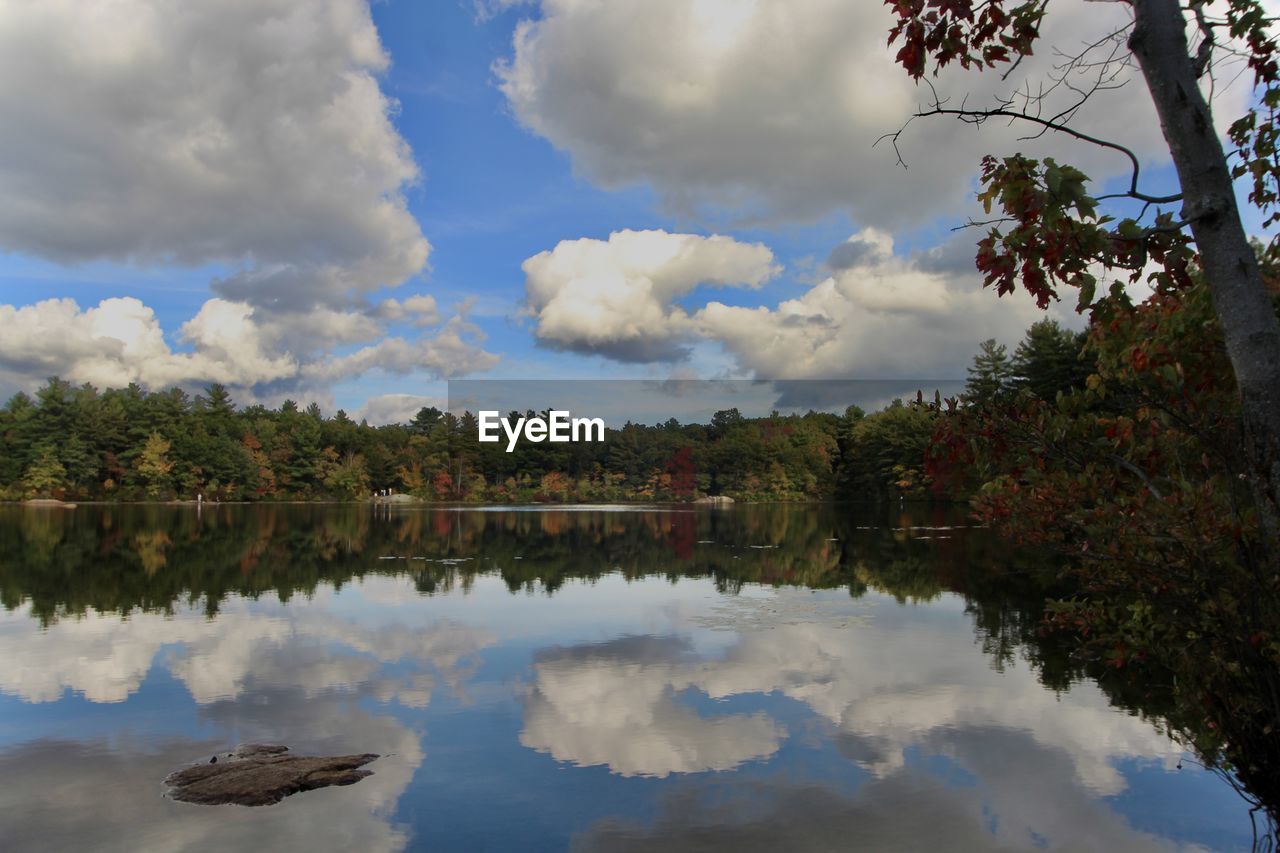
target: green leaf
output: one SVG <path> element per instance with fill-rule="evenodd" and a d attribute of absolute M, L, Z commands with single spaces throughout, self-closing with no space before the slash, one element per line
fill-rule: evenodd
<path fill-rule="evenodd" d="M 1082 273 L 1079 277 L 1079 297 L 1077 307 L 1077 311 L 1082 312 L 1092 305 L 1095 297 L 1097 281 L 1093 275 L 1086 273 Z"/>

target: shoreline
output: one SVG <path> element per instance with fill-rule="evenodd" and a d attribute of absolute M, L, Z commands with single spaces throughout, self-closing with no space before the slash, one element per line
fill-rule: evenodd
<path fill-rule="evenodd" d="M 681 507 L 719 509 L 738 506 L 851 504 L 856 505 L 956 505 L 968 502 L 963 500 L 926 498 L 906 498 L 899 501 L 887 500 L 862 500 L 832 497 L 790 500 L 761 500 L 735 499 L 730 502 L 684 501 L 639 501 L 617 500 L 593 502 L 589 501 L 532 501 L 500 503 L 495 502 L 437 501 L 420 500 L 390 501 L 371 499 L 347 500 L 328 499 L 253 501 L 212 501 L 86 500 L 64 501 L 53 499 L 21 500 L 0 500 L 0 505 L 31 508 L 74 508 L 78 506 L 106 507 L 119 506 L 142 507 L 180 507 L 273 506 L 367 506 L 374 507 L 466 509 L 541 508 Z"/>

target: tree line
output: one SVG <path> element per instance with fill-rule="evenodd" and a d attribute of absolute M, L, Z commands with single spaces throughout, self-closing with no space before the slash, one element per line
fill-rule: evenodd
<path fill-rule="evenodd" d="M 897 401 L 870 415 L 853 405 L 840 414 L 822 412 L 749 418 L 732 408 L 717 412 L 707 424 L 629 424 L 607 431 L 604 443 L 519 443 L 510 454 L 502 444 L 478 443 L 476 418 L 423 407 L 409 423 L 375 426 L 354 420 L 341 410 L 327 418 L 315 403 L 303 409 L 290 400 L 273 410 L 260 405 L 237 407 L 224 386 L 213 385 L 194 397 L 177 388 L 152 393 L 136 385 L 103 391 L 52 377 L 33 395 L 16 393 L 0 411 L 0 499 L 137 500 L 281 501 L 361 499 L 384 489 L 433 501 L 498 502 L 687 501 L 708 494 L 749 501 L 942 497 L 926 472 L 926 453 L 940 412 L 919 403 Z M 1044 396 L 1081 381 L 1090 368 L 1080 357 L 1081 337 L 1048 321 L 1035 324 L 1012 356 L 988 341 L 975 361 L 974 393 L 997 396 L 1019 387 Z"/>

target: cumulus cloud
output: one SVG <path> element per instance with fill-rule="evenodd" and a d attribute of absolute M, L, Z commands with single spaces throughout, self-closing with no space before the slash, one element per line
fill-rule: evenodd
<path fill-rule="evenodd" d="M 106 3 L 0 1 L 0 193 L 0 249 L 69 264 L 102 260 L 141 265 L 211 265 L 226 270 L 210 284 L 214 294 L 172 337 L 187 350 L 171 349 L 153 311 L 136 298 L 109 299 L 82 310 L 70 299 L 0 307 L 0 318 L 12 332 L 0 346 L 0 378 L 8 386 L 29 386 L 54 373 L 99 385 L 196 386 L 216 381 L 244 391 L 242 398 L 266 400 L 307 393 L 325 397 L 322 385 L 382 367 L 395 373 L 418 369 L 440 378 L 492 366 L 475 327 L 455 324 L 434 335 L 420 331 L 339 357 L 334 350 L 381 340 L 397 322 L 422 331 L 444 320 L 433 297 L 421 294 L 371 303 L 374 291 L 403 284 L 426 268 L 430 248 L 403 195 L 420 177 L 412 152 L 391 121 L 399 106 L 381 91 L 378 76 L 390 66 L 365 0 L 268 0 L 252 3 L 122 0 Z"/>
<path fill-rule="evenodd" d="M 460 316 L 455 316 L 449 320 L 437 334 L 412 340 L 398 337 L 387 338 L 349 354 L 341 356 L 332 356 L 307 366 L 303 372 L 305 380 L 319 384 L 325 384 L 361 375 L 376 368 L 395 373 L 404 374 L 414 370 L 428 369 L 438 377 L 449 378 L 470 372 L 488 370 L 497 363 L 499 357 L 478 349 L 470 340 L 484 337 L 480 329 Z"/>
<path fill-rule="evenodd" d="M 885 777 L 904 768 L 909 748 L 947 739 L 954 731 L 981 738 L 988 731 L 1028 731 L 1043 748 L 1069 755 L 1068 779 L 1096 795 L 1115 795 L 1126 789 L 1126 781 L 1115 765 L 1117 759 L 1162 757 L 1170 766 L 1180 753 L 1176 745 L 1145 721 L 1117 715 L 1099 689 L 1090 684 L 1080 685 L 1066 698 L 1048 693 L 1024 664 L 996 673 L 974 649 L 945 641 L 952 628 L 872 622 L 856 629 L 863 642 L 849 644 L 847 632 L 823 624 L 779 625 L 768 631 L 745 633 L 721 660 L 706 661 L 681 675 L 714 699 L 755 692 L 778 692 L 806 704 L 842 732 L 858 739 L 859 748 L 850 757 L 876 777 Z M 871 650 L 894 647 L 895 666 L 888 671 Z"/>
<path fill-rule="evenodd" d="M 446 398 L 407 394 L 386 394 L 368 398 L 353 416 L 358 420 L 365 420 L 376 425 L 406 423 L 412 420 L 422 408 L 433 406 L 443 411 L 448 407 Z"/>
<path fill-rule="evenodd" d="M 434 297 L 427 295 L 418 295 L 407 298 L 403 303 L 403 308 L 408 312 L 417 316 L 418 322 L 424 325 L 430 325 L 438 322 L 439 316 L 437 303 Z"/>
<path fill-rule="evenodd" d="M 224 297 L 266 305 L 284 297 L 309 304 L 340 301 L 355 293 L 402 281 L 422 268 L 430 250 L 400 191 L 419 176 L 411 152 L 390 121 L 396 105 L 381 92 L 376 76 L 389 64 L 364 0 L 266 0 L 254 3 L 188 3 L 177 0 L 126 0 L 102 5 L 60 0 L 37 3 L 0 1 L 0 123 L 7 129 L 0 153 L 0 247 L 65 262 L 107 259 L 197 265 L 212 262 L 245 263 L 245 272 L 217 284 Z"/>
<path fill-rule="evenodd" d="M 269 617 L 252 619 L 241 613 L 227 615 L 215 623 L 191 613 L 190 618 L 170 619 L 161 614 L 136 613 L 128 620 L 94 613 L 77 620 L 60 620 L 42 631 L 25 612 L 0 622 L 0 643 L 6 651 L 6 665 L 0 668 L 0 692 L 17 696 L 28 702 L 57 702 L 69 688 L 93 703 L 123 702 L 140 687 L 162 646 L 170 642 L 207 653 L 217 648 L 216 656 L 204 654 L 205 662 L 212 667 L 192 689 L 202 699 L 239 692 L 236 682 L 251 663 L 254 648 L 281 641 L 289 634 L 287 622 Z"/>
<path fill-rule="evenodd" d="M 777 269 L 767 248 L 722 237 L 704 238 L 655 232 L 618 232 L 608 240 L 570 240 L 525 262 L 526 292 L 538 339 L 551 346 L 601 354 L 623 361 L 677 360 L 688 356 L 691 341 L 720 344 L 744 374 L 770 379 L 947 378 L 962 376 L 978 341 L 988 338 L 1015 339 L 1042 313 L 1021 293 L 1002 299 L 982 289 L 972 266 L 973 248 L 964 239 L 908 258 L 895 253 L 893 237 L 879 229 L 865 229 L 833 249 L 827 263 L 831 274 L 798 296 L 771 306 L 744 307 L 713 301 L 687 310 L 676 302 L 708 279 L 750 287 L 764 282 Z M 960 257 L 968 256 L 968 271 L 960 272 Z M 1057 316 L 1070 322 L 1070 315 L 1057 309 Z"/>
<path fill-rule="evenodd" d="M 370 688 L 383 701 L 398 700 L 415 708 L 424 706 L 432 683 L 428 670 L 439 674 L 445 683 L 458 688 L 470 670 L 463 662 L 497 640 L 489 630 L 447 621 L 414 627 L 398 621 L 372 627 L 334 615 L 319 605 L 297 611 L 267 598 L 262 603 L 230 602 L 214 621 L 194 607 L 174 615 L 135 613 L 125 620 L 113 614 L 88 613 L 81 618 L 61 620 L 43 629 L 24 609 L 0 618 L 0 650 L 6 652 L 0 670 L 0 692 L 34 703 L 59 701 L 68 689 L 99 703 L 123 702 L 138 690 L 164 647 L 172 650 L 163 664 L 185 687 L 199 706 L 233 699 L 267 686 L 296 688 L 309 694 Z M 410 673 L 393 678 L 380 676 L 384 665 L 410 663 Z"/>
<path fill-rule="evenodd" d="M 630 637 L 584 648 L 563 649 L 544 654 L 535 665 L 536 682 L 526 699 L 521 744 L 580 766 L 605 765 L 617 774 L 662 777 L 675 773 L 730 770 L 744 762 L 774 754 L 786 731 L 765 714 L 734 714 L 705 717 L 674 699 L 677 691 L 688 683 L 681 675 L 678 658 L 692 649 L 680 640 L 646 637 Z"/>
<path fill-rule="evenodd" d="M 21 307 L 0 304 L 0 323 L 7 331 L 0 343 L 0 368 L 15 374 L 37 377 L 58 374 L 70 379 L 105 386 L 122 387 L 135 380 L 157 388 L 197 380 L 247 385 L 280 380 L 296 373 L 299 363 L 288 355 L 277 355 L 265 350 L 261 329 L 252 322 L 253 310 L 247 305 L 215 299 L 206 302 L 198 314 L 182 327 L 182 338 L 196 347 L 193 353 L 181 353 L 171 350 L 153 310 L 133 297 L 107 299 L 83 312 L 72 299 L 52 299 Z"/>
<path fill-rule="evenodd" d="M 606 643 L 548 650 L 535 663 L 536 678 L 527 697 L 521 743 L 579 765 L 603 764 L 619 775 L 689 774 L 721 769 L 776 752 L 789 734 L 766 714 L 699 715 L 681 698 L 692 690 L 718 701 L 749 696 L 781 696 L 810 708 L 839 752 L 872 777 L 851 801 L 811 784 L 797 798 L 824 804 L 822 812 L 845 832 L 814 836 L 800 826 L 827 826 L 828 820 L 786 819 L 770 805 L 776 794 L 786 794 L 796 780 L 775 779 L 783 787 L 763 798 L 744 790 L 727 799 L 718 787 L 716 803 L 733 814 L 710 817 L 703 808 L 674 809 L 647 831 L 607 820 L 589 832 L 583 849 L 629 849 L 624 840 L 646 839 L 638 847 L 679 849 L 700 835 L 692 826 L 673 827 L 694 814 L 704 830 L 715 826 L 717 846 L 775 850 L 779 838 L 792 838 L 789 849 L 828 849 L 833 838 L 857 838 L 871 850 L 895 846 L 886 839 L 919 836 L 917 821 L 881 807 L 913 791 L 930 803 L 920 814 L 947 815 L 944 837 L 969 838 L 974 849 L 1022 849 L 1037 837 L 1051 847 L 1082 842 L 1104 849 L 1165 849 L 1162 841 L 1130 828 L 1106 801 L 1129 788 L 1122 766 L 1131 761 L 1162 762 L 1171 770 L 1182 751 L 1150 722 L 1116 712 L 1098 686 L 1086 682 L 1059 696 L 1042 687 L 1030 666 L 1019 659 L 998 672 L 968 644 L 953 642 L 958 624 L 947 616 L 927 621 L 901 612 L 835 610 L 823 619 L 808 592 L 776 591 L 765 599 L 743 601 L 724 624 L 734 629 L 734 640 L 708 653 L 675 636 L 637 636 Z M 958 789 L 940 787 L 919 757 L 941 755 L 975 781 Z M 893 666 L 887 666 L 879 649 L 893 648 Z"/>
<path fill-rule="evenodd" d="M 947 642 L 953 627 L 871 623 L 857 626 L 853 643 L 847 628 L 819 623 L 787 624 L 769 610 L 763 630 L 744 630 L 721 657 L 699 658 L 688 643 L 673 637 L 635 637 L 595 646 L 560 649 L 545 654 L 535 665 L 536 679 L 526 703 L 521 743 L 578 765 L 603 764 L 621 775 L 662 775 L 722 769 L 775 752 L 787 732 L 765 715 L 699 716 L 675 697 L 691 687 L 716 700 L 751 694 L 779 694 L 801 702 L 830 723 L 850 758 L 877 778 L 887 778 L 905 769 L 910 749 L 920 747 L 958 757 L 965 743 L 998 732 L 1029 732 L 1041 750 L 1063 755 L 1065 779 L 1092 795 L 1116 795 L 1128 787 L 1115 762 L 1122 758 L 1163 757 L 1170 766 L 1180 753 L 1176 746 L 1147 722 L 1117 715 L 1095 685 L 1081 685 L 1064 698 L 1046 691 L 1022 664 L 999 674 L 969 647 Z M 987 745 L 963 752 L 976 773 L 983 754 L 1000 754 L 1000 748 Z M 768 604 L 783 612 L 804 595 L 777 592 Z M 873 650 L 894 647 L 894 667 L 886 669 Z M 1011 798 L 1019 785 L 1009 785 Z"/>
<path fill-rule="evenodd" d="M 650 184 L 671 211 L 726 214 L 733 218 L 810 218 L 832 211 L 848 212 L 857 224 L 893 227 L 950 213 L 967 197 L 980 156 L 990 150 L 1061 151 L 1096 178 L 1126 170 L 1128 161 L 1112 152 L 1080 146 L 1059 137 L 1019 142 L 1026 128 L 987 126 L 980 132 L 947 119 L 917 120 L 897 142 L 910 169 L 897 169 L 891 144 L 872 147 L 881 135 L 898 130 L 930 93 L 912 83 L 884 46 L 892 15 L 883 3 L 840 0 L 653 0 L 643 3 L 597 3 L 578 0 L 542 0 L 539 16 L 518 25 L 510 58 L 497 65 L 500 86 L 518 120 L 570 155 L 576 169 L 601 187 Z M 1123 142 L 1150 159 L 1167 160 L 1155 115 L 1136 69 L 1129 69 L 1130 85 L 1099 95 L 1072 122 L 1084 130 Z M 1025 81 L 1040 82 L 1059 58 L 1046 48 L 1020 65 L 1012 77 L 949 69 L 936 83 L 940 95 L 975 106 L 1009 93 Z M 1126 21 L 1123 4 L 1051 7 L 1046 20 L 1044 43 L 1070 51 L 1099 38 Z M 1051 96 L 1043 113 L 1052 114 L 1076 94 L 1061 88 Z M 1233 115 L 1248 93 L 1239 85 L 1220 110 Z"/>
<path fill-rule="evenodd" d="M 844 264 L 799 296 L 771 306 L 741 307 L 711 301 L 693 316 L 700 335 L 723 346 L 741 368 L 758 377 L 796 379 L 906 377 L 945 378 L 961 377 L 979 341 L 992 337 L 1004 340 L 1017 339 L 1025 328 L 1042 315 L 1031 299 L 1020 292 L 1002 299 L 983 289 L 975 272 L 962 275 L 932 270 L 929 256 L 914 259 L 895 255 L 893 240 L 884 232 L 868 229 L 860 233 L 832 253 Z M 1068 315 L 1057 309 L 1056 315 L 1069 321 Z"/>
<path fill-rule="evenodd" d="M 134 297 L 109 298 L 83 310 L 72 299 L 50 299 L 26 306 L 0 305 L 0 324 L 8 331 L 0 340 L 0 377 L 15 386 L 30 386 L 51 375 L 104 387 L 122 387 L 133 381 L 152 388 L 222 383 L 251 399 L 274 399 L 282 396 L 322 392 L 332 383 L 356 377 L 376 369 L 398 374 L 419 371 L 441 378 L 490 369 L 499 359 L 481 348 L 482 332 L 457 314 L 436 331 L 412 337 L 385 337 L 387 320 L 368 312 L 346 312 L 320 308 L 300 314 L 267 314 L 247 303 L 216 298 L 206 301 L 195 316 L 180 327 L 178 337 L 189 351 L 172 349 L 153 310 Z M 400 317 L 433 317 L 434 301 L 409 299 L 396 307 Z M 382 340 L 341 356 L 332 354 L 332 347 L 376 339 Z"/>
<path fill-rule="evenodd" d="M 529 258 L 523 264 L 527 310 L 535 319 L 537 340 L 555 348 L 604 355 L 623 361 L 674 360 L 688 355 L 686 343 L 692 329 L 686 312 L 673 303 L 703 285 L 757 288 L 778 272 L 771 250 L 760 244 L 746 244 L 728 237 L 626 230 L 612 233 L 607 240 L 585 239 L 561 241 L 555 248 Z"/>

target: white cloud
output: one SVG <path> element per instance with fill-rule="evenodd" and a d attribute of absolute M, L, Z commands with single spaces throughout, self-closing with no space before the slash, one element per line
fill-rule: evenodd
<path fill-rule="evenodd" d="M 910 170 L 897 169 L 891 145 L 872 146 L 881 135 L 898 130 L 930 93 L 912 82 L 885 46 L 892 13 L 883 3 L 840 0 L 650 0 L 644 3 L 604 3 L 579 0 L 542 0 L 540 16 L 517 26 L 511 58 L 495 66 L 502 90 L 519 122 L 569 154 L 577 170 L 603 188 L 649 183 L 670 210 L 682 213 L 727 213 L 730 218 L 810 218 L 832 211 L 848 211 L 856 224 L 889 227 L 951 215 L 968 195 L 982 153 L 1020 149 L 1029 154 L 1060 148 L 1095 178 L 1127 170 L 1127 160 L 1113 152 L 1076 145 L 1061 137 L 1018 142 L 1028 128 L 988 125 L 980 132 L 944 117 L 915 122 L 899 141 Z M 1074 50 L 1125 22 L 1123 3 L 1054 5 L 1047 14 L 1043 47 L 1004 82 L 998 73 L 949 71 L 935 82 L 942 96 L 977 107 L 1027 81 L 1042 81 L 1058 58 L 1048 46 Z M 1074 119 L 1075 126 L 1129 145 L 1144 156 L 1167 160 L 1157 121 L 1137 69 L 1129 69 L 1130 84 L 1099 95 Z M 1074 92 L 1056 91 L 1043 111 L 1050 115 Z M 1241 85 L 1222 107 L 1228 113 L 1245 98 Z"/>
<path fill-rule="evenodd" d="M 472 0 L 476 22 L 486 22 L 513 8 L 529 5 L 536 0 Z"/>
<path fill-rule="evenodd" d="M 701 654 L 679 639 L 644 636 L 548 651 L 535 664 L 536 679 L 527 698 L 521 743 L 578 765 L 604 765 L 620 775 L 660 775 L 717 770 L 775 752 L 788 734 L 764 715 L 699 715 L 679 697 L 693 689 L 716 701 L 748 696 L 782 696 L 805 705 L 825 723 L 823 730 L 843 755 L 872 775 L 871 790 L 918 788 L 931 782 L 912 755 L 940 755 L 976 780 L 961 804 L 967 813 L 955 828 L 985 840 L 976 846 L 1022 849 L 1029 838 L 1042 837 L 1050 848 L 1074 843 L 1087 836 L 1091 845 L 1107 849 L 1161 849 L 1155 838 L 1133 832 L 1103 799 L 1123 794 L 1129 785 L 1120 767 L 1128 761 L 1161 761 L 1171 769 L 1182 750 L 1149 721 L 1118 712 L 1095 684 L 1082 683 L 1059 695 L 1043 687 L 1029 664 L 1017 659 L 998 672 L 970 644 L 954 642 L 956 630 L 969 618 L 956 610 L 935 609 L 935 621 L 877 611 L 873 599 L 856 604 L 857 621 L 818 618 L 810 592 L 776 591 L 758 600 L 743 600 L 728 621 L 736 636 L 723 650 Z M 872 849 L 894 846 L 882 839 L 920 831 L 909 822 L 890 821 L 869 834 L 882 838 Z M 886 665 L 881 649 L 893 649 L 892 665 Z"/>
<path fill-rule="evenodd" d="M 41 630 L 28 613 L 19 612 L 0 621 L 0 647 L 4 647 L 6 664 L 0 668 L 0 691 L 30 702 L 52 702 L 61 699 L 65 690 L 73 690 L 91 702 L 108 703 L 122 702 L 139 689 L 163 644 L 178 643 L 207 652 L 217 648 L 217 658 L 204 654 L 204 662 L 211 668 L 190 689 L 202 700 L 238 692 L 237 681 L 251 662 L 254 647 L 280 641 L 289 633 L 285 619 L 249 618 L 242 613 L 224 615 L 217 623 L 192 612 L 189 618 L 171 619 L 161 614 L 136 613 L 125 621 L 114 615 L 89 614 L 80 619 L 62 619 Z"/>
<path fill-rule="evenodd" d="M 386 394 L 368 398 L 353 416 L 358 420 L 364 419 L 375 425 L 405 423 L 411 421 L 422 408 L 433 406 L 443 411 L 448 407 L 446 398 L 406 394 Z"/>
<path fill-rule="evenodd" d="M 1045 690 L 1021 662 L 998 673 L 970 647 L 947 642 L 955 627 L 870 621 L 853 630 L 816 623 L 788 624 L 773 612 L 808 603 L 808 593 L 777 592 L 770 598 L 764 630 L 740 630 L 736 642 L 717 658 L 698 658 L 688 644 L 672 638 L 632 637 L 601 645 L 556 650 L 535 664 L 536 679 L 527 701 L 521 743 L 582 765 L 603 764 L 623 775 L 664 775 L 726 768 L 774 752 L 787 733 L 766 717 L 743 715 L 700 717 L 675 697 L 691 687 L 716 700 L 751 694 L 780 694 L 807 705 L 842 734 L 859 738 L 857 763 L 879 778 L 903 770 L 909 750 L 957 732 L 1028 731 L 1041 747 L 1067 755 L 1073 784 L 1098 795 L 1115 795 L 1127 788 L 1116 759 L 1161 756 L 1171 765 L 1181 750 L 1146 721 L 1117 714 L 1094 684 L 1083 684 L 1061 698 Z M 894 648 L 894 667 L 886 669 L 874 649 Z"/>
<path fill-rule="evenodd" d="M 456 314 L 434 336 L 424 336 L 413 340 L 397 337 L 385 338 L 377 343 L 343 356 L 332 356 L 309 365 L 302 371 L 306 382 L 317 384 L 326 384 L 361 375 L 376 368 L 401 375 L 416 370 L 425 370 L 440 378 L 450 378 L 468 373 L 488 370 L 498 362 L 498 356 L 480 350 L 472 341 L 484 339 L 481 330 Z"/>
<path fill-rule="evenodd" d="M 448 376 L 489 368 L 497 359 L 479 348 L 477 329 L 459 321 L 434 334 L 417 333 L 342 356 L 334 351 L 382 339 L 396 322 L 424 330 L 443 321 L 434 297 L 422 294 L 370 303 L 373 292 L 402 284 L 426 268 L 430 248 L 403 195 L 420 175 L 411 151 L 391 121 L 398 105 L 381 91 L 378 76 L 390 66 L 365 0 L 263 0 L 256 2 L 117 0 L 108 3 L 0 1 L 0 197 L 0 250 L 46 258 L 60 265 L 102 260 L 141 265 L 216 265 L 230 271 L 210 283 L 214 294 L 172 337 L 188 351 L 172 348 L 152 309 L 134 297 L 108 299 L 83 310 L 67 299 L 0 307 L 7 334 L 0 344 L 0 379 L 8 388 L 32 386 L 52 374 L 102 386 L 227 384 L 244 399 L 273 400 L 289 395 L 328 396 L 323 385 L 377 369 Z"/>
<path fill-rule="evenodd" d="M 122 702 L 138 690 L 163 647 L 175 646 L 165 666 L 183 684 L 199 706 L 235 698 L 256 687 L 296 687 L 311 695 L 330 690 L 354 690 L 362 684 L 375 683 L 382 701 L 399 698 L 402 691 L 416 708 L 426 703 L 425 688 L 431 681 L 409 676 L 394 681 L 376 677 L 383 665 L 407 661 L 421 671 L 432 669 L 453 687 L 467 674 L 462 662 L 497 640 L 485 629 L 443 620 L 416 628 L 399 621 L 370 627 L 315 607 L 297 611 L 268 598 L 261 603 L 227 600 L 216 620 L 209 620 L 202 611 L 191 607 L 172 616 L 138 612 L 126 618 L 91 611 L 80 618 L 65 618 L 42 629 L 25 608 L 0 618 L 0 651 L 5 652 L 0 670 L 0 691 L 28 702 L 57 702 L 68 689 L 94 702 Z"/>
<path fill-rule="evenodd" d="M 658 232 L 618 232 L 607 242 L 588 239 L 566 242 L 525 262 L 527 300 L 537 324 L 535 334 L 545 344 L 630 361 L 674 360 L 689 356 L 688 344 L 699 341 L 721 345 L 741 372 L 761 378 L 789 379 L 884 378 L 961 378 L 978 342 L 990 337 L 1013 341 L 1042 314 L 1024 293 L 1001 299 L 981 287 L 972 265 L 972 248 L 965 242 L 908 258 L 895 254 L 893 238 L 881 230 L 865 229 L 831 251 L 830 274 L 798 296 L 771 306 L 743 307 L 712 301 L 686 311 L 675 300 L 688 295 L 702 280 L 756 286 L 776 272 L 771 252 L 759 244 L 745 245 L 726 237 L 704 238 Z M 1069 310 L 1057 307 L 1053 314 L 1068 323 L 1074 322 Z"/>
<path fill-rule="evenodd" d="M 252 321 L 253 309 L 241 303 L 230 303 L 217 299 L 207 301 L 198 314 L 183 326 L 182 336 L 196 347 L 193 353 L 172 352 L 152 309 L 132 297 L 107 299 L 83 312 L 72 299 L 53 299 L 22 307 L 0 304 L 0 324 L 7 330 L 0 342 L 0 368 L 33 380 L 55 373 L 77 382 L 91 382 L 100 386 L 122 387 L 135 380 L 157 388 L 194 381 L 221 382 L 242 386 L 281 380 L 297 373 L 298 363 L 287 354 L 275 355 L 265 351 L 260 330 Z"/>
<path fill-rule="evenodd" d="M 765 714 L 731 714 L 706 717 L 675 701 L 675 692 L 689 682 L 672 658 L 686 650 L 680 643 L 640 637 L 550 655 L 535 664 L 536 682 L 526 699 L 521 744 L 580 766 L 606 765 L 617 774 L 664 777 L 671 774 L 730 770 L 744 762 L 774 754 L 787 732 Z"/>
<path fill-rule="evenodd" d="M 990 337 L 1014 341 L 1042 314 L 1028 295 L 1017 293 L 1002 299 L 981 287 L 976 271 L 960 274 L 933 266 L 931 256 L 904 258 L 893 254 L 893 240 L 885 234 L 868 228 L 844 245 L 872 246 L 858 262 L 837 270 L 799 296 L 770 307 L 741 307 L 712 302 L 696 312 L 693 319 L 701 335 L 722 345 L 742 369 L 758 377 L 797 379 L 911 377 L 927 379 L 962 377 L 979 341 Z M 1067 312 L 1057 307 L 1055 315 L 1071 323 Z"/>
<path fill-rule="evenodd" d="M 1069 755 L 1073 776 L 1079 785 L 1101 795 L 1114 795 L 1126 789 L 1124 777 L 1115 767 L 1116 758 L 1162 756 L 1170 766 L 1181 752 L 1174 743 L 1145 721 L 1116 714 L 1095 684 L 1079 684 L 1068 697 L 1058 697 L 1040 685 L 1021 661 L 999 674 L 970 647 L 950 645 L 943 639 L 953 628 L 891 625 L 872 622 L 856 629 L 862 641 L 850 644 L 846 631 L 817 624 L 779 625 L 768 631 L 745 633 L 721 660 L 707 661 L 681 675 L 714 699 L 755 692 L 779 692 L 804 703 L 843 731 L 862 738 L 864 752 L 857 762 L 880 777 L 903 768 L 908 749 L 950 731 L 980 730 L 986 727 L 1029 731 L 1041 745 Z M 872 650 L 894 647 L 895 667 L 887 670 Z"/>
<path fill-rule="evenodd" d="M 415 324 L 420 327 L 427 327 L 435 325 L 440 322 L 440 314 L 435 298 L 429 295 L 416 295 L 405 299 L 402 304 L 403 309 L 412 316 Z"/>
<path fill-rule="evenodd" d="M 331 355 L 334 346 L 370 340 L 384 335 L 386 320 L 367 312 L 339 311 L 323 307 L 297 314 L 270 314 L 249 304 L 216 298 L 206 301 L 196 315 L 181 326 L 179 339 L 191 348 L 186 352 L 172 349 L 153 310 L 133 297 L 107 299 L 83 311 L 72 299 L 52 299 L 25 306 L 0 305 L 0 324 L 7 332 L 0 340 L 0 373 L 13 385 L 31 387 L 51 375 L 104 387 L 122 387 L 133 381 L 155 389 L 176 386 L 198 387 L 218 381 L 252 399 L 272 399 L 289 394 L 320 394 L 332 383 L 380 369 L 399 374 L 417 370 L 441 378 L 490 369 L 499 359 L 480 348 L 481 330 L 455 314 L 440 330 L 413 338 L 391 337 L 346 355 Z M 413 298 L 405 301 L 404 316 L 430 317 L 435 304 Z"/>
<path fill-rule="evenodd" d="M 703 285 L 757 288 L 778 272 L 771 250 L 760 244 L 745 244 L 728 237 L 627 230 L 612 233 L 607 241 L 592 239 L 567 240 L 523 262 L 527 310 L 536 320 L 535 334 L 540 342 L 557 348 L 604 355 L 626 361 L 672 360 L 683 356 L 690 331 L 687 314 L 672 302 Z"/>
<path fill-rule="evenodd" d="M 376 75 L 389 66 L 365 0 L 265 0 L 249 3 L 130 0 L 86 4 L 77 0 L 0 0 L 0 124 L 7 129 L 0 153 L 0 247 L 65 262 L 105 259 L 198 265 L 216 261 L 245 265 L 245 272 L 216 285 L 225 297 L 267 305 L 284 297 L 295 306 L 334 303 L 385 284 L 397 284 L 422 269 L 430 250 L 400 191 L 419 176 L 411 153 L 389 119 L 397 106 L 380 91 Z"/>

